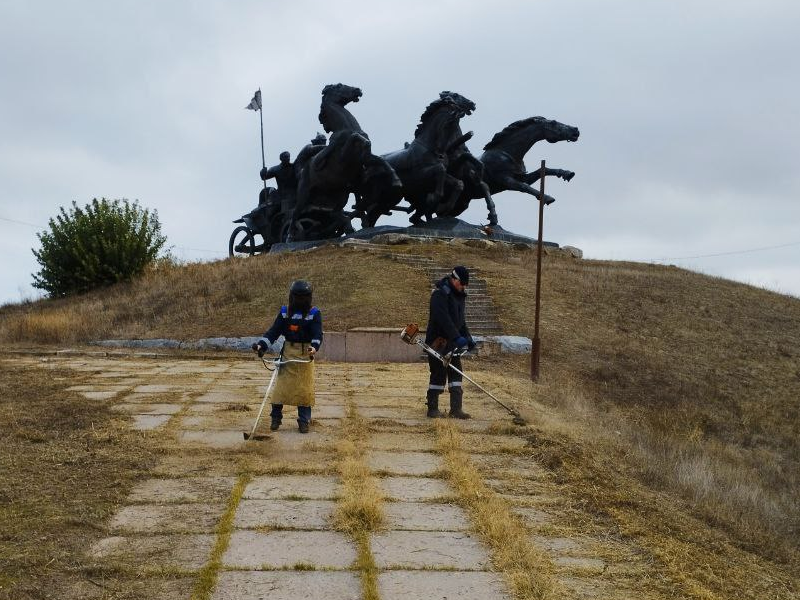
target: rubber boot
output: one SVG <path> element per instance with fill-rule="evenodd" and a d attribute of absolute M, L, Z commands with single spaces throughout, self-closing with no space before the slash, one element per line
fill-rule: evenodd
<path fill-rule="evenodd" d="M 450 393 L 450 405 L 449 418 L 470 419 L 471 415 L 462 410 L 463 393 L 460 387 L 456 388 L 451 388 Z"/>
<path fill-rule="evenodd" d="M 304 421 L 298 421 L 299 432 L 303 434 L 305 434 L 309 432 L 309 423 Z"/>
<path fill-rule="evenodd" d="M 270 430 L 274 431 L 278 430 L 281 424 L 282 420 L 282 412 L 283 406 L 276 404 L 272 404 L 271 414 L 270 412 L 271 419 Z"/>
<path fill-rule="evenodd" d="M 438 406 L 438 398 L 439 394 L 429 391 L 427 395 L 427 401 L 426 403 L 428 408 L 427 413 L 427 418 L 443 418 L 445 417 L 444 413 L 440 412 Z"/>

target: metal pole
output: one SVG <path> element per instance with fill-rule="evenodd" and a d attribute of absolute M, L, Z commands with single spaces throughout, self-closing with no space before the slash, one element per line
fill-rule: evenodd
<path fill-rule="evenodd" d="M 259 111 L 261 131 L 261 142 L 262 164 L 262 169 L 266 169 L 265 162 L 264 136 L 263 119 L 263 111 L 261 107 L 259 107 Z M 266 184 L 266 180 L 263 180 L 264 191 L 267 187 Z M 261 91 L 259 87 L 259 96 L 261 96 Z M 263 105 L 263 99 L 262 102 Z"/>
<path fill-rule="evenodd" d="M 539 382 L 540 371 L 541 341 L 539 335 L 540 309 L 541 279 L 541 268 L 543 237 L 544 192 L 545 184 L 545 160 L 541 160 L 540 179 L 539 218 L 538 234 L 537 257 L 537 269 L 535 299 L 535 312 L 534 335 L 532 346 L 531 365 L 531 379 L 535 382 Z"/>

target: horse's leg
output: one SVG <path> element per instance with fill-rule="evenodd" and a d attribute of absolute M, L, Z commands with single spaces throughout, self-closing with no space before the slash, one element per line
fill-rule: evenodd
<path fill-rule="evenodd" d="M 575 173 L 571 171 L 560 169 L 545 168 L 545 176 L 555 176 L 565 181 L 569 182 L 574 177 Z M 530 185 L 540 179 L 541 170 L 539 169 L 528 173 L 523 177 L 524 182 Z"/>
<path fill-rule="evenodd" d="M 356 230 L 352 227 L 351 218 L 347 214 L 341 213 L 339 217 L 340 226 L 344 235 L 348 235 L 352 234 Z"/>
<path fill-rule="evenodd" d="M 495 204 L 493 200 L 489 186 L 483 179 L 484 166 L 479 160 L 469 155 L 473 159 L 468 162 L 474 168 L 467 168 L 461 180 L 469 183 L 471 187 L 465 187 L 468 191 L 466 205 L 460 208 L 459 214 L 467 209 L 470 199 L 480 197 L 469 195 L 470 193 L 474 194 L 475 190 L 479 190 L 486 202 L 488 213 L 489 225 L 497 225 L 498 221 Z"/>
<path fill-rule="evenodd" d="M 478 180 L 478 184 L 482 191 L 483 191 L 486 202 L 488 213 L 489 225 L 498 225 L 498 219 L 496 211 L 496 207 L 490 192 L 489 187 L 483 180 Z"/>
<path fill-rule="evenodd" d="M 454 216 L 453 211 L 460 196 L 464 189 L 464 182 L 460 179 L 447 173 L 445 179 L 446 183 L 446 187 L 451 190 L 449 194 L 448 199 L 441 204 L 441 210 L 436 211 L 438 216 L 447 217 Z"/>
<path fill-rule="evenodd" d="M 426 216 L 422 206 L 416 207 L 413 213 L 409 218 L 410 223 L 413 225 L 421 225 L 423 221 L 423 216 Z"/>
<path fill-rule="evenodd" d="M 524 182 L 508 176 L 501 179 L 501 183 L 509 190 L 517 191 L 529 194 L 541 200 L 541 194 L 539 190 L 537 190 Z M 546 194 L 544 194 L 544 201 L 546 205 L 552 204 L 556 199 Z"/>
<path fill-rule="evenodd" d="M 439 163 L 431 168 L 431 173 L 434 179 L 435 186 L 434 189 L 434 193 L 438 203 L 444 196 L 446 180 L 448 176 L 446 168 L 443 163 Z"/>
<path fill-rule="evenodd" d="M 433 189 L 422 197 L 421 207 L 417 209 L 417 212 L 425 215 L 426 220 L 431 220 L 440 202 L 444 195 L 444 189 L 447 176 L 447 170 L 443 163 L 440 162 L 436 164 L 420 170 L 419 176 L 423 185 L 423 190 L 425 184 L 430 181 Z"/>

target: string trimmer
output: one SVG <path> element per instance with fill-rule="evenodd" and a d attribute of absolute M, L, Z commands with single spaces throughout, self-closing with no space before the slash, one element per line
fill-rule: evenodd
<path fill-rule="evenodd" d="M 404 328 L 401 333 L 401 340 L 410 345 L 416 344 L 420 346 L 423 350 L 435 358 L 442 362 L 445 367 L 451 369 L 466 379 L 486 394 L 510 414 L 513 418 L 513 423 L 517 425 L 526 425 L 527 421 L 521 415 L 518 411 L 511 408 L 505 404 L 484 388 L 463 372 L 451 364 L 451 360 L 456 357 L 460 356 L 464 353 L 455 350 L 443 355 L 427 344 L 418 337 L 419 331 L 419 327 L 416 323 L 411 323 Z"/>
<path fill-rule="evenodd" d="M 272 375 L 267 388 L 254 424 L 250 433 L 243 432 L 243 436 L 246 441 L 252 439 L 258 441 L 270 440 L 270 436 L 265 434 L 254 434 L 259 423 L 269 395 L 278 374 L 281 366 L 285 364 L 294 362 L 301 363 L 307 363 L 312 361 L 313 357 L 309 360 L 303 360 L 293 359 L 283 360 L 280 356 L 270 360 L 273 366 L 271 369 L 268 363 L 263 357 L 259 357 L 267 370 L 272 371 Z"/>

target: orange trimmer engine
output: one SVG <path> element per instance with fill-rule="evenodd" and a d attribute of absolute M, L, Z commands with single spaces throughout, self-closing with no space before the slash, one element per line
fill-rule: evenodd
<path fill-rule="evenodd" d="M 417 337 L 419 332 L 419 328 L 418 324 L 414 323 L 409 323 L 402 331 L 400 337 L 405 343 L 413 345 L 417 342 Z"/>

